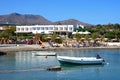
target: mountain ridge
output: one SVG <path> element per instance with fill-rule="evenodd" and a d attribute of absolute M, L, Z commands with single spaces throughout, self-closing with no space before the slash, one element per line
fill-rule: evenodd
<path fill-rule="evenodd" d="M 81 22 L 81 21 L 74 19 L 67 19 L 69 20 L 64 20 L 55 22 L 54 24 L 61 24 L 66 25 L 64 24 L 69 25 L 82 25 L 86 26 L 90 26 L 92 25 L 84 22 Z"/>
<path fill-rule="evenodd" d="M 26 24 L 30 25 L 34 24 L 43 25 L 50 25 L 55 24 L 58 25 L 56 24 L 67 25 L 78 25 L 76 24 L 80 25 L 89 26 L 92 24 L 85 23 L 75 19 L 71 19 L 59 21 L 53 22 L 40 15 L 26 14 L 12 13 L 10 14 L 4 15 L 0 15 L 0 24 L 11 24 L 22 25 L 26 25 Z"/>

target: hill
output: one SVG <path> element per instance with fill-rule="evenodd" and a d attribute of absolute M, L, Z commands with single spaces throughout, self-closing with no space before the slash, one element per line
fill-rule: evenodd
<path fill-rule="evenodd" d="M 38 15 L 26 14 L 24 15 L 16 13 L 11 13 L 13 14 L 4 15 L 0 16 L 0 24 L 7 24 L 5 23 L 10 24 L 51 24 L 52 22 L 48 20 L 43 17 Z"/>
<path fill-rule="evenodd" d="M 43 25 L 56 24 L 71 25 L 75 25 L 80 24 L 86 26 L 90 26 L 91 24 L 86 23 L 78 21 L 79 20 L 71 19 L 61 21 L 53 22 L 48 20 L 42 16 L 38 15 L 26 14 L 22 15 L 24 14 L 15 13 L 11 13 L 13 14 L 4 15 L 0 15 L 0 24 L 10 24 L 21 25 L 25 25 L 25 24 L 29 25 L 36 24 Z"/>
<path fill-rule="evenodd" d="M 69 20 L 58 21 L 53 24 L 57 24 L 70 25 L 78 25 L 76 24 L 87 26 L 91 26 L 91 24 L 86 23 L 73 19 L 67 19 Z"/>

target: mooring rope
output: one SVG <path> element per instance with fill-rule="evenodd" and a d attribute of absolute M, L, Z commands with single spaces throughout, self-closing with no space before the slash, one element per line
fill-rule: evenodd
<path fill-rule="evenodd" d="M 18 69 L 14 70 L 0 70 L 0 72 L 21 72 L 34 71 L 45 70 L 45 69 L 36 68 L 34 69 L 29 69 L 17 70 Z"/>

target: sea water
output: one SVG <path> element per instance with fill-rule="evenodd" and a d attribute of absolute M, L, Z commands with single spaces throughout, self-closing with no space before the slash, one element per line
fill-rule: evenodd
<path fill-rule="evenodd" d="M 82 56 L 86 57 L 91 56 L 95 56 L 98 54 L 103 58 L 105 59 L 106 63 L 105 65 L 68 65 L 61 65 L 58 61 L 56 57 L 57 56 L 34 56 L 34 52 L 35 53 L 39 51 L 30 51 L 12 52 L 7 55 L 1 56 L 0 57 L 0 80 L 114 80 L 120 80 L 120 75 L 119 77 L 120 71 L 120 49 L 84 49 L 82 50 L 60 50 L 56 51 L 57 55 L 64 56 L 69 56 L 82 57 Z M 44 69 L 48 67 L 53 67 L 51 66 L 61 66 L 62 70 L 60 71 L 48 71 Z"/>

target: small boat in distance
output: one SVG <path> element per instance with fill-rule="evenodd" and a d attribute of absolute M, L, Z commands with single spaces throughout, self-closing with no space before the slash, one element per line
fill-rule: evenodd
<path fill-rule="evenodd" d="M 35 53 L 33 53 L 35 57 L 36 56 L 56 56 L 56 52 L 50 51 L 39 51 Z"/>
<path fill-rule="evenodd" d="M 75 57 L 61 56 L 57 56 L 58 61 L 62 64 L 66 63 L 73 64 L 87 65 L 91 65 L 104 64 L 105 62 L 106 61 L 102 58 L 97 56 L 98 57 Z"/>

